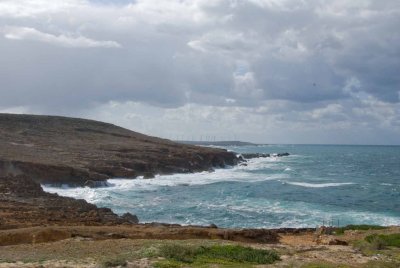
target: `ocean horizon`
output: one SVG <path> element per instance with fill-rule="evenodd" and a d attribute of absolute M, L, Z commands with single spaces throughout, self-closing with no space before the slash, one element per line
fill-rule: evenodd
<path fill-rule="evenodd" d="M 250 159 L 246 164 L 216 170 L 212 172 L 166 175 L 158 175 L 153 179 L 134 179 L 114 178 L 108 180 L 109 187 L 97 188 L 82 187 L 78 188 L 43 186 L 44 190 L 64 196 L 83 199 L 100 207 L 107 207 L 119 214 L 129 212 L 138 216 L 141 222 L 155 222 L 174 223 L 186 225 L 204 225 L 215 224 L 219 227 L 234 228 L 254 228 L 313 227 L 324 224 L 343 225 L 353 224 L 400 225 L 400 145 L 355 145 L 345 144 L 341 145 L 325 144 L 269 144 L 249 146 L 228 146 L 223 148 L 238 153 L 280 153 L 289 152 L 289 156 Z"/>

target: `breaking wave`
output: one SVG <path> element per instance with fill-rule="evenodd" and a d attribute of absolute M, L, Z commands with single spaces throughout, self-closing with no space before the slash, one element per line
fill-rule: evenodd
<path fill-rule="evenodd" d="M 238 147 L 234 149 L 240 153 L 270 153 L 286 151 L 294 154 L 287 157 L 254 158 L 244 165 L 208 172 L 189 174 L 159 175 L 152 179 L 131 179 L 115 178 L 108 180 L 108 187 L 96 188 L 60 188 L 43 185 L 44 190 L 66 196 L 83 199 L 102 207 L 108 207 L 117 213 L 129 212 L 137 215 L 142 222 L 164 222 L 184 224 L 215 224 L 222 227 L 257 228 L 294 227 L 312 227 L 328 220 L 339 220 L 340 224 L 365 224 L 400 225 L 400 209 L 396 204 L 400 203 L 400 183 L 397 178 L 400 173 L 400 148 L 378 147 L 382 154 L 375 147 L 329 146 L 269 146 Z M 383 174 L 381 166 L 386 166 Z"/>

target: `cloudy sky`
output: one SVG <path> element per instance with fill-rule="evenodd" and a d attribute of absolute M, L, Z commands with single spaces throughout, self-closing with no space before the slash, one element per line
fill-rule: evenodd
<path fill-rule="evenodd" d="M 172 139 L 236 139 L 256 142 L 283 143 L 400 144 L 400 0 L 192 0 L 17 0 L 0 0 L 0 112 L 67 115 L 106 121 L 144 133 Z"/>

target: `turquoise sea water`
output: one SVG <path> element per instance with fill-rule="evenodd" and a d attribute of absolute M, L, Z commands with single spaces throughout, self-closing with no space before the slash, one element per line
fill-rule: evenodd
<path fill-rule="evenodd" d="M 291 156 L 276 158 L 261 158 L 250 160 L 247 166 L 241 166 L 194 174 L 183 174 L 160 176 L 150 180 L 140 179 L 131 180 L 121 179 L 109 179 L 110 187 L 93 189 L 89 188 L 64 188 L 44 187 L 46 191 L 55 192 L 61 195 L 84 199 L 97 205 L 111 208 L 116 213 L 130 212 L 137 215 L 142 222 L 160 222 L 207 225 L 213 223 L 221 227 L 314 227 L 333 220 L 335 224 L 361 224 L 400 225 L 400 146 L 347 146 L 325 145 L 269 145 L 263 146 L 225 147 L 238 153 L 258 152 L 263 153 L 276 153 L 289 152 Z"/>

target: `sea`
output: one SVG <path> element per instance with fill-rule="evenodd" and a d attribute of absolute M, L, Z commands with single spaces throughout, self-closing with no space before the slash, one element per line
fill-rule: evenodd
<path fill-rule="evenodd" d="M 133 179 L 115 178 L 108 180 L 109 187 L 97 188 L 75 188 L 42 186 L 46 191 L 65 196 L 83 199 L 98 206 L 110 208 L 116 213 L 121 214 L 128 212 L 137 215 L 141 222 L 152 222 L 175 223 L 185 225 L 207 225 L 214 224 L 219 227 L 250 228 L 314 227 L 322 225 L 344 226 L 350 224 L 400 225 L 400 146 L 305 145 L 256 145 L 258 146 L 223 147 L 237 153 L 281 153 L 288 152 L 291 156 L 250 159 L 247 164 L 218 169 L 213 172 L 206 172 L 190 174 L 159 175 L 152 179 Z"/>

